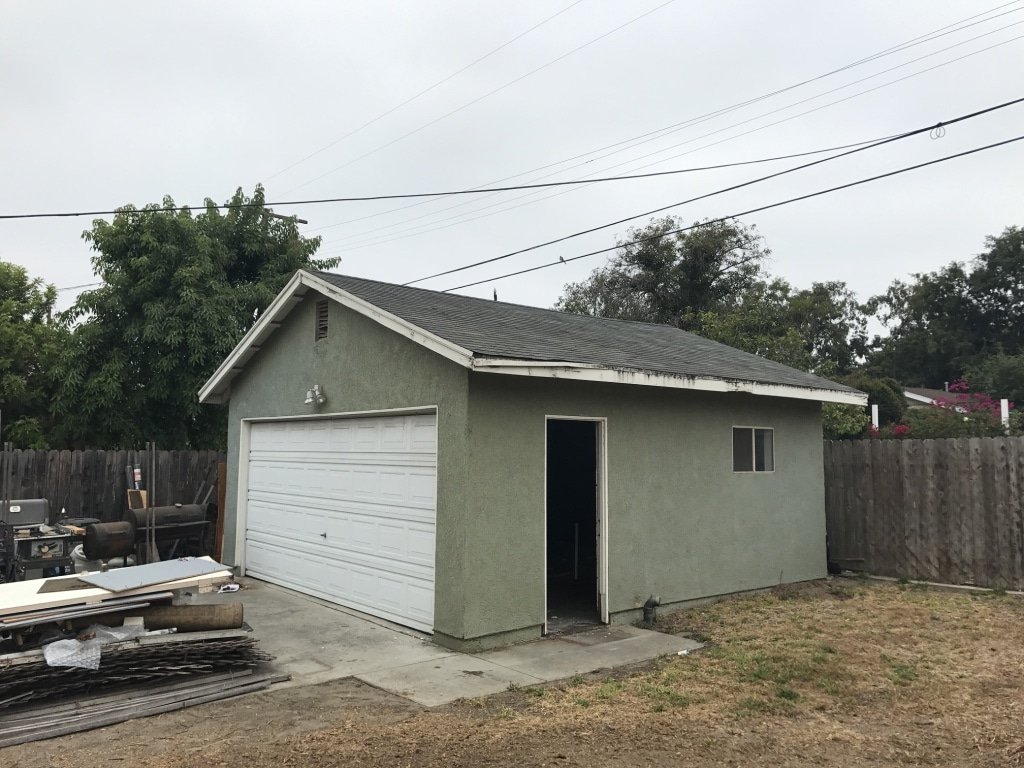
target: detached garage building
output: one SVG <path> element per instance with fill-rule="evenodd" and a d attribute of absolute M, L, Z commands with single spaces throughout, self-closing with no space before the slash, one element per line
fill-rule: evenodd
<path fill-rule="evenodd" d="M 481 648 L 533 638 L 561 622 L 632 620 L 651 594 L 668 604 L 823 576 L 826 570 L 820 403 L 864 404 L 866 397 L 855 390 L 666 326 L 587 317 L 319 272 L 299 271 L 202 389 L 201 402 L 229 404 L 228 479 L 224 558 L 244 573 L 427 632 L 439 643 L 457 648 Z"/>

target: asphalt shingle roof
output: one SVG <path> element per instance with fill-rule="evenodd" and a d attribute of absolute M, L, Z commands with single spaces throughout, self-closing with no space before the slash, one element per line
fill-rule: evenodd
<path fill-rule="evenodd" d="M 314 272 L 318 277 L 422 329 L 471 351 L 476 356 L 521 360 L 560 361 L 682 376 L 692 376 L 767 384 L 776 384 L 853 393 L 851 388 L 666 325 L 594 317 L 398 285 L 324 272 Z"/>

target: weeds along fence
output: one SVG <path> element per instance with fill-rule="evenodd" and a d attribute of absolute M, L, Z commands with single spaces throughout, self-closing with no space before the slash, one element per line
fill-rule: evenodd
<path fill-rule="evenodd" d="M 1024 589 L 1024 437 L 827 441 L 824 448 L 826 508 L 830 561 L 844 568 L 887 576 L 1006 589 Z"/>
<path fill-rule="evenodd" d="M 201 489 L 200 503 L 217 480 L 217 464 L 225 459 L 223 453 L 215 451 L 156 451 L 156 469 L 155 486 L 149 476 L 149 451 L 60 450 L 13 450 L 0 457 L 0 467 L 8 467 L 10 496 L 14 499 L 47 498 L 54 514 L 65 508 L 69 516 L 98 518 L 103 522 L 120 520 L 125 509 L 127 487 L 126 466 L 139 464 L 144 472 L 142 487 L 155 491 L 155 504 L 192 503 Z M 217 501 L 215 490 L 209 500 Z"/>

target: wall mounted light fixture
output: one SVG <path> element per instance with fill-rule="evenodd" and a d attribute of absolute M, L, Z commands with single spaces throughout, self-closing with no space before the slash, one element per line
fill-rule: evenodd
<path fill-rule="evenodd" d="M 311 388 L 306 391 L 305 404 L 311 404 L 318 406 L 322 405 L 326 399 L 321 389 L 319 384 L 314 384 Z"/>

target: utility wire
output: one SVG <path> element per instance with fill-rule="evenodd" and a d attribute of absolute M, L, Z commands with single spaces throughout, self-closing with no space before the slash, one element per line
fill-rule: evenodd
<path fill-rule="evenodd" d="M 331 244 L 341 248 L 324 253 L 345 253 L 367 247 L 371 247 L 426 234 L 506 212 L 547 200 L 575 191 L 579 186 L 537 198 L 535 192 L 531 192 L 455 215 L 399 231 L 390 236 L 381 237 L 354 242 L 340 242 Z M 636 166 L 631 170 L 639 170 L 658 165 L 666 160 L 673 159 L 778 125 L 898 83 L 917 76 L 1023 38 L 1021 35 L 907 75 L 819 106 L 775 121 L 667 158 Z M 721 132 L 729 128 L 745 124 L 757 118 L 753 118 L 731 126 L 710 132 L 659 151 L 610 166 L 606 166 L 602 171 L 609 171 L 631 163 Z M 756 117 L 763 117 L 818 97 L 811 97 L 782 108 L 763 113 Z M 436 212 L 438 213 L 456 208 L 467 203 L 459 203 Z M 513 205 L 507 204 L 530 197 L 536 198 Z M 590 174 L 577 180 L 584 183 L 580 186 L 585 186 Z M 492 208 L 500 208 L 489 213 L 480 213 Z"/>
<path fill-rule="evenodd" d="M 894 136 L 888 136 L 846 144 L 801 152 L 748 160 L 646 173 L 499 187 L 362 196 L 356 196 L 262 203 L 218 204 L 199 206 L 180 206 L 140 209 L 133 210 L 138 213 L 155 212 L 174 212 L 201 208 L 226 209 L 236 209 L 256 207 L 273 207 L 415 198 L 457 196 L 554 187 L 640 179 L 760 164 L 820 154 L 874 143 Z M 124 208 L 110 210 L 6 214 L 0 214 L 0 219 L 19 219 L 113 215 L 124 212 Z M 278 217 L 289 221 L 291 216 Z"/>
<path fill-rule="evenodd" d="M 844 157 L 932 131 L 937 128 L 950 126 L 1024 102 L 1024 97 L 1016 99 L 947 120 L 901 133 L 869 144 L 753 179 L 687 199 L 583 230 L 525 248 L 419 278 L 404 284 L 411 285 L 431 279 L 463 271 L 509 258 L 514 256 L 598 231 L 694 202 L 760 183 Z"/>
<path fill-rule="evenodd" d="M 511 80 L 412 130 L 407 132 L 392 140 L 367 151 L 324 173 L 287 190 L 285 194 L 313 183 L 352 165 L 359 161 L 408 138 L 521 81 L 610 36 L 673 3 L 676 0 L 666 0 L 655 7 L 606 32 L 526 73 Z"/>
<path fill-rule="evenodd" d="M 576 0 L 567 6 L 539 22 L 480 57 L 382 113 L 358 126 L 342 136 L 269 176 L 266 181 L 273 179 L 335 146 L 341 142 L 370 126 L 446 83 L 473 67 L 494 55 L 583 2 L 583 0 Z"/>
<path fill-rule="evenodd" d="M 642 134 L 607 145 L 558 161 L 485 183 L 481 187 L 497 184 L 581 159 L 626 144 L 633 144 L 603 157 L 609 156 L 661 138 L 665 135 L 740 109 L 744 107 L 842 72 L 869 62 L 962 30 L 1022 10 L 1018 8 L 995 15 L 970 24 L 965 23 L 1012 5 L 1019 5 L 1021 0 L 1012 1 L 923 34 L 835 69 L 755 97 Z M 417 203 L 338 222 L 312 230 L 317 231 L 377 217 L 402 210 L 426 204 L 431 201 L 422 201 Z M 579 167 L 600 158 L 592 159 L 572 167 Z M 948 50 L 956 45 L 938 50 L 931 55 Z M 890 69 L 874 75 L 882 74 Z"/>
<path fill-rule="evenodd" d="M 340 253 L 413 237 L 465 223 L 538 202 L 563 194 L 550 195 L 479 216 L 473 214 L 535 196 L 532 192 L 462 213 L 402 229 L 389 235 L 382 231 L 464 206 L 466 202 L 458 203 L 439 210 L 389 225 L 346 236 L 331 245 L 341 246 Z M 1021 21 L 952 45 L 840 86 L 683 141 L 653 152 L 608 166 L 576 180 L 584 182 L 594 174 L 613 170 L 750 123 L 850 87 L 1011 27 L 1021 25 Z M 775 126 L 839 104 L 1024 38 L 1020 35 L 926 68 L 787 117 L 759 126 L 688 151 L 631 168 L 637 171 Z M 541 180 L 627 150 L 617 150 L 601 157 L 582 162 L 540 177 Z M 324 231 L 340 224 L 318 227 L 314 232 Z M 647 142 L 640 142 L 629 149 Z"/>
<path fill-rule="evenodd" d="M 261 206 L 256 203 L 187 205 L 155 208 L 133 209 L 134 213 L 157 212 L 173 212 L 189 210 L 212 209 L 230 210 L 257 207 L 286 206 L 387 200 L 392 199 L 430 198 L 486 194 L 494 194 L 510 191 L 539 189 L 551 187 L 582 185 L 603 182 L 653 177 L 757 164 L 839 150 L 892 138 L 898 138 L 901 134 L 897 135 L 786 155 L 712 165 L 691 167 L 658 172 L 591 178 L 587 176 L 572 180 L 493 187 L 478 187 L 456 190 L 308 199 L 288 201 L 266 202 Z M 798 114 L 699 148 L 695 151 L 794 119 L 904 80 L 1022 38 L 1018 36 L 898 79 Z M 733 125 L 709 133 L 633 160 L 620 163 L 609 168 L 619 167 L 701 138 L 705 138 L 728 129 L 783 110 L 887 72 L 977 39 L 972 38 L 962 42 L 840 87 L 771 111 Z M 0 214 L 0 219 L 64 218 L 90 216 L 114 215 L 125 212 L 124 207 L 106 210 L 88 210 L 57 212 L 42 212 L 11 214 Z M 311 231 L 320 231 L 349 222 L 317 228 Z M 656 161 L 640 167 L 649 167 L 664 161 Z M 1024 22 L 1019 22 L 996 30 L 996 32 Z M 681 157 L 692 152 L 685 152 L 674 157 Z M 515 176 L 527 175 L 529 171 Z M 352 248 L 363 247 L 354 244 Z M 991 32 L 977 37 L 988 36 Z M 287 219 L 293 217 L 277 217 Z"/>
<path fill-rule="evenodd" d="M 512 272 L 446 289 L 441 292 L 449 292 L 496 281 L 556 266 L 653 240 L 669 235 L 677 234 L 707 225 L 726 222 L 730 220 L 857 186 L 904 173 L 1024 140 L 1024 134 L 1012 138 L 892 171 L 773 203 L 685 227 L 666 231 L 657 235 L 643 238 L 602 249 Z"/>

